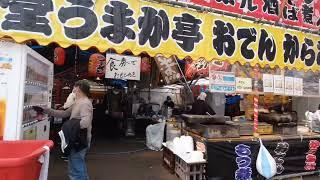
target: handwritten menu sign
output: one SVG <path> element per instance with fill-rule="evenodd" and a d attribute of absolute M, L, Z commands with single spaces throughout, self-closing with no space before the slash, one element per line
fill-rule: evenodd
<path fill-rule="evenodd" d="M 162 76 L 167 84 L 171 84 L 176 82 L 182 77 L 180 73 L 178 65 L 176 61 L 172 56 L 168 58 L 165 57 L 159 54 L 155 58 L 155 60 Z"/>
<path fill-rule="evenodd" d="M 294 95 L 298 96 L 302 96 L 303 94 L 303 79 L 301 78 L 294 78 Z"/>
<path fill-rule="evenodd" d="M 250 78 L 244 78 L 236 77 L 236 91 L 239 92 L 252 92 L 252 79 Z"/>
<path fill-rule="evenodd" d="M 294 95 L 294 78 L 292 77 L 285 77 L 285 94 L 288 95 Z"/>
<path fill-rule="evenodd" d="M 263 74 L 263 91 L 266 92 L 274 92 L 274 89 L 273 82 L 274 84 L 273 79 L 273 75 L 271 74 Z"/>
<path fill-rule="evenodd" d="M 285 86 L 284 80 L 284 76 L 280 75 L 274 75 L 274 93 L 277 94 L 284 94 Z"/>
<path fill-rule="evenodd" d="M 115 79 L 130 80 L 140 80 L 140 73 L 141 57 L 130 56 L 126 56 L 114 54 L 106 54 L 106 69 L 105 78 Z"/>

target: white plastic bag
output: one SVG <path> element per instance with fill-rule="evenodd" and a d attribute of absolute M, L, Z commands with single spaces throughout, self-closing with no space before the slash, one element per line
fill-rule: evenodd
<path fill-rule="evenodd" d="M 149 149 L 153 150 L 158 151 L 162 149 L 163 138 L 164 134 L 164 129 L 166 121 L 161 123 L 156 124 L 152 125 L 149 125 L 146 129 L 146 144 Z"/>
<path fill-rule="evenodd" d="M 265 147 L 260 138 L 260 147 L 258 155 L 256 162 L 256 166 L 257 170 L 259 173 L 260 174 L 267 179 L 269 179 L 275 175 L 276 175 L 277 172 L 276 163 L 274 159 Z"/>

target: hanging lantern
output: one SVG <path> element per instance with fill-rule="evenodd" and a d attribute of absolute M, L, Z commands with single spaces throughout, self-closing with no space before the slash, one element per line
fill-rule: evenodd
<path fill-rule="evenodd" d="M 58 47 L 54 49 L 54 64 L 58 66 L 63 66 L 65 63 L 65 56 L 66 58 L 65 54 L 65 50 L 63 48 L 59 47 Z"/>
<path fill-rule="evenodd" d="M 149 73 L 151 70 L 151 66 L 150 61 L 148 57 L 143 57 L 141 60 L 141 72 L 144 73 Z"/>
<path fill-rule="evenodd" d="M 94 53 L 96 54 L 92 54 L 89 58 L 88 73 L 89 78 L 90 77 L 102 77 L 106 74 L 105 73 L 106 60 L 104 56 L 98 53 Z"/>

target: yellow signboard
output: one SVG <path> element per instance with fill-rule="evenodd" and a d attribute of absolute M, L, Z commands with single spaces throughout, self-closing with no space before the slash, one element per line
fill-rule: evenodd
<path fill-rule="evenodd" d="M 268 65 L 272 67 L 278 66 L 282 68 L 286 67 L 291 68 L 318 71 L 320 66 L 320 36 L 262 24 L 258 24 L 243 20 L 204 12 L 200 13 L 195 11 L 179 7 L 175 7 L 165 4 L 155 3 L 136 0 L 112 0 L 96 1 L 88 0 L 84 1 L 64 0 L 43 0 L 35 3 L 28 0 L 20 1 L 13 0 L 0 4 L 0 36 L 9 36 L 18 42 L 34 39 L 43 46 L 56 41 L 63 48 L 75 44 L 86 50 L 91 47 L 96 47 L 102 52 L 106 51 L 111 48 L 120 53 L 126 50 L 131 50 L 135 55 L 145 52 L 152 56 L 159 54 L 166 56 L 176 55 L 181 59 L 189 55 L 194 60 L 202 57 L 208 60 L 216 59 L 221 60 L 227 60 L 232 63 L 237 61 L 243 64 L 248 62 L 253 65 L 257 63 L 263 66 Z"/>

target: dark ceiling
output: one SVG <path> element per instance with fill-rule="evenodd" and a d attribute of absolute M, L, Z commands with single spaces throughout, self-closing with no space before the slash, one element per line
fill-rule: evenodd
<path fill-rule="evenodd" d="M 81 63 L 88 62 L 90 55 L 99 52 L 96 48 L 91 48 L 85 51 L 81 50 L 79 47 L 75 46 L 71 46 L 67 48 L 65 48 L 66 55 L 65 64 L 64 66 L 56 66 L 54 67 L 55 73 L 59 73 L 64 71 L 74 66 L 76 61 L 79 65 Z M 54 55 L 54 49 L 59 46 L 58 45 L 54 43 L 50 44 L 47 46 L 41 46 L 36 43 L 32 43 L 27 45 L 53 63 Z"/>

